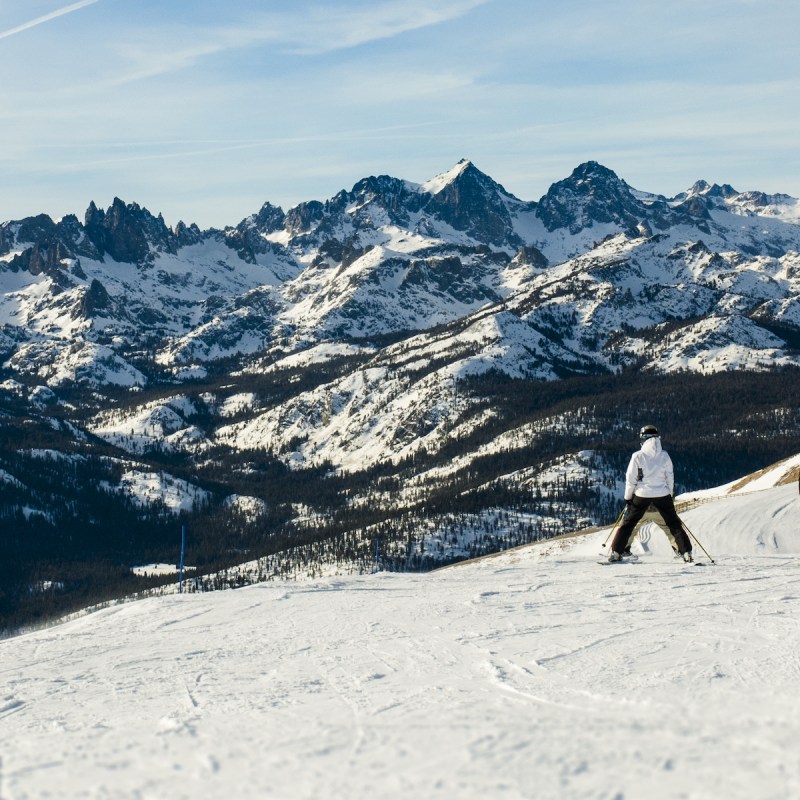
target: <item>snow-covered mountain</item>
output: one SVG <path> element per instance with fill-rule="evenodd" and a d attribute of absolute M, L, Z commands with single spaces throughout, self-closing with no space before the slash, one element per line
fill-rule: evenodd
<path fill-rule="evenodd" d="M 721 487 L 683 517 L 717 563 L 691 567 L 672 560 L 649 535 L 639 563 L 600 567 L 594 562 L 608 530 L 538 544 L 426 575 L 388 573 L 261 584 L 232 592 L 174 594 L 114 605 L 63 624 L 0 642 L 5 681 L 0 706 L 3 793 L 11 798 L 106 797 L 368 798 L 430 797 L 493 798 L 681 797 L 780 798 L 796 796 L 800 778 L 795 744 L 800 731 L 796 613 L 800 573 L 798 524 L 797 458 L 737 487 Z"/>
<path fill-rule="evenodd" d="M 701 182 L 672 199 L 635 190 L 610 170 L 594 162 L 581 165 L 537 202 L 520 201 L 466 160 L 422 185 L 384 176 L 367 178 L 325 202 L 305 202 L 286 212 L 269 204 L 234 228 L 205 231 L 180 223 L 172 229 L 145 209 L 116 199 L 106 212 L 91 204 L 82 223 L 73 215 L 56 222 L 42 216 L 0 225 L 0 335 L 7 371 L 55 387 L 70 383 L 140 385 L 166 377 L 195 377 L 230 356 L 254 356 L 272 361 L 312 345 L 345 339 L 402 336 L 455 322 L 487 308 L 502 307 L 527 323 L 501 338 L 524 349 L 538 330 L 552 341 L 566 340 L 574 370 L 608 370 L 617 362 L 652 356 L 652 369 L 730 369 L 730 348 L 766 350 L 765 357 L 792 362 L 800 323 L 797 294 L 800 206 L 789 196 L 737 191 Z M 667 323 L 673 340 L 690 334 L 696 361 L 664 342 Z M 543 353 L 539 368 L 545 375 L 564 355 Z M 512 358 L 499 365 L 510 372 L 531 367 Z M 619 335 L 630 327 L 646 332 L 643 340 Z"/>
<path fill-rule="evenodd" d="M 207 430 L 206 441 L 235 443 L 239 435 L 270 434 L 270 447 L 280 449 L 274 426 L 300 434 L 288 421 L 299 412 L 327 404 L 337 418 L 345 394 L 374 418 L 390 418 L 409 428 L 407 415 L 392 415 L 389 395 L 412 395 L 417 417 L 441 416 L 441 404 L 459 378 L 495 370 L 512 377 L 552 379 L 566 375 L 612 373 L 630 365 L 655 372 L 775 369 L 800 363 L 800 207 L 795 199 L 699 183 L 673 199 L 635 190 L 610 170 L 594 162 L 581 165 L 537 202 L 522 202 L 466 160 L 422 185 L 384 176 L 367 178 L 323 203 L 314 200 L 284 211 L 269 204 L 234 228 L 205 231 L 180 223 L 173 229 L 145 209 L 116 200 L 106 212 L 91 204 L 82 223 L 73 215 L 56 222 L 42 216 L 0 226 L 0 335 L 7 377 L 30 387 L 140 387 L 191 380 L 237 368 L 246 373 L 280 372 L 334 358 L 343 364 L 338 381 L 297 395 L 265 417 Z M 306 418 L 327 442 L 330 435 Z M 109 429 L 105 415 L 96 430 Z M 194 446 L 203 437 L 184 437 Z"/>
<path fill-rule="evenodd" d="M 0 543 L 7 563 L 28 559 L 29 577 L 0 566 L 0 587 L 11 581 L 17 599 L 27 600 L 31 583 L 80 588 L 40 561 L 79 553 L 111 559 L 125 578 L 140 559 L 165 560 L 177 518 L 191 523 L 202 563 L 217 565 L 282 551 L 286 540 L 351 556 L 354 541 L 380 545 L 399 568 L 423 568 L 558 534 L 616 516 L 620 473 L 633 429 L 656 418 L 678 446 L 679 483 L 708 486 L 800 445 L 800 416 L 794 399 L 800 355 L 800 206 L 795 199 L 703 183 L 671 198 L 633 188 L 607 167 L 588 161 L 534 202 L 517 198 L 467 160 L 421 184 L 386 176 L 366 178 L 324 202 L 310 201 L 284 211 L 268 203 L 234 227 L 204 231 L 181 222 L 173 227 L 136 204 L 117 199 L 105 210 L 92 203 L 82 219 L 35 217 L 0 224 L 0 515 L 14 535 Z M 516 515 L 513 534 L 497 533 L 504 514 Z M 408 531 L 427 530 L 418 547 Z"/>

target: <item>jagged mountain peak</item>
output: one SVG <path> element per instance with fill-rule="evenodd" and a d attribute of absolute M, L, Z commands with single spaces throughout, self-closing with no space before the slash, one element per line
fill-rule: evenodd
<path fill-rule="evenodd" d="M 351 194 L 355 196 L 362 196 L 366 194 L 381 194 L 405 191 L 412 185 L 406 181 L 389 175 L 383 174 L 376 176 L 370 176 L 363 178 L 354 184 Z"/>
<path fill-rule="evenodd" d="M 622 196 L 627 200 L 628 196 L 632 196 L 632 189 L 624 179 L 620 178 L 616 172 L 594 160 L 590 160 L 578 165 L 567 178 L 552 185 L 548 191 L 549 196 L 555 191 L 572 191 L 580 195 L 589 197 L 599 195 L 600 200 L 607 201 L 611 195 Z"/>
<path fill-rule="evenodd" d="M 421 190 L 433 195 L 439 195 L 453 185 L 465 186 L 471 184 L 491 193 L 499 193 L 516 200 L 505 188 L 477 167 L 468 159 L 462 158 L 450 169 L 435 176 L 421 185 Z"/>
<path fill-rule="evenodd" d="M 120 262 L 135 263 L 141 262 L 147 258 L 152 247 L 166 251 L 173 252 L 177 246 L 173 232 L 167 226 L 161 214 L 154 216 L 147 208 L 135 203 L 127 203 L 118 197 L 114 197 L 111 206 L 105 211 L 101 209 L 92 200 L 86 212 L 84 227 L 87 238 L 95 245 L 101 255 L 107 253 L 115 260 Z"/>
<path fill-rule="evenodd" d="M 409 223 L 409 213 L 418 211 L 423 202 L 420 196 L 420 186 L 386 174 L 363 178 L 354 185 L 350 193 L 340 193 L 338 208 L 355 216 L 360 216 L 360 211 L 371 206 L 376 206 L 384 211 L 393 224 L 407 227 Z"/>
<path fill-rule="evenodd" d="M 685 194 L 686 196 L 693 195 L 699 195 L 707 193 L 711 186 L 706 180 L 702 179 L 696 181 Z"/>
<path fill-rule="evenodd" d="M 627 187 L 627 183 L 618 176 L 614 171 L 594 160 L 589 160 L 577 166 L 566 180 L 578 183 L 583 181 L 598 182 L 606 182 L 615 183 Z"/>
<path fill-rule="evenodd" d="M 286 216 L 281 207 L 272 205 L 270 202 L 265 202 L 261 208 L 256 214 L 249 218 L 255 226 L 267 233 L 273 232 L 282 228 L 284 224 Z"/>
<path fill-rule="evenodd" d="M 148 209 L 135 202 L 131 203 L 127 203 L 119 197 L 115 196 L 112 201 L 111 205 L 106 209 L 101 208 L 91 199 L 85 215 L 85 222 L 99 218 L 103 219 L 110 215 L 137 214 L 152 216 Z"/>
<path fill-rule="evenodd" d="M 755 256 L 778 258 L 800 250 L 797 203 L 775 204 L 779 197 L 747 193 L 728 199 L 733 187 L 697 182 L 694 196 L 674 203 L 661 196 L 635 191 L 610 168 L 592 160 L 579 164 L 567 178 L 553 185 L 539 204 L 520 201 L 466 158 L 423 185 L 382 174 L 365 178 L 326 201 L 303 202 L 285 212 L 268 202 L 234 228 L 207 232 L 180 223 L 172 230 L 144 207 L 115 198 L 107 210 L 90 203 L 83 226 L 73 215 L 56 222 L 44 215 L 0 226 L 0 272 L 15 272 L 6 281 L 10 344 L 40 335 L 37 328 L 75 305 L 78 292 L 97 278 L 110 300 L 95 286 L 83 306 L 81 318 L 94 318 L 93 334 L 131 348 L 151 339 L 156 328 L 164 354 L 159 364 L 171 364 L 186 352 L 199 362 L 270 348 L 279 340 L 286 349 L 330 336 L 374 336 L 416 330 L 451 321 L 551 277 L 549 270 L 583 256 L 592 269 L 608 257 L 629 259 L 629 249 L 666 240 L 664 253 L 639 258 L 653 283 L 697 284 L 696 274 L 672 278 L 666 270 L 682 242 L 705 240 L 713 253 L 739 252 L 743 261 Z M 797 326 L 795 305 L 774 286 L 762 299 L 773 304 L 764 313 Z M 705 298 L 733 280 L 734 263 L 720 268 L 690 259 L 694 269 L 714 270 L 700 294 Z M 23 316 L 14 315 L 20 298 L 10 296 L 28 272 L 33 277 Z M 575 301 L 576 308 L 590 299 L 596 287 Z M 143 269 L 119 270 L 116 262 L 135 264 Z M 708 310 L 699 302 L 691 308 L 701 317 Z M 788 259 L 784 268 L 793 276 L 796 262 Z M 772 287 L 772 277 L 757 278 Z M 41 297 L 40 283 L 50 292 Z"/>
<path fill-rule="evenodd" d="M 435 195 L 439 192 L 446 186 L 456 180 L 466 170 L 470 167 L 474 167 L 471 161 L 465 159 L 461 159 L 452 167 L 444 172 L 438 174 L 421 185 L 421 190 Z"/>
<path fill-rule="evenodd" d="M 552 185 L 546 194 L 539 202 L 537 214 L 549 231 L 566 227 L 573 235 L 596 224 L 608 224 L 624 228 L 635 228 L 651 215 L 644 203 L 636 197 L 630 186 L 613 171 L 595 161 L 587 161 L 575 168 L 569 177 Z"/>
<path fill-rule="evenodd" d="M 41 214 L 18 221 L 4 223 L 0 228 L 0 254 L 8 253 L 13 244 L 48 244 L 57 238 L 58 225 L 48 214 Z"/>
<path fill-rule="evenodd" d="M 424 211 L 443 221 L 458 231 L 462 231 L 472 238 L 498 246 L 509 247 L 516 250 L 522 243 L 515 231 L 511 211 L 527 206 L 522 201 L 512 195 L 502 186 L 468 160 L 463 158 L 452 168 L 421 185 L 420 191 L 432 197 L 424 206 Z"/>
<path fill-rule="evenodd" d="M 688 190 L 677 195 L 673 200 L 678 201 L 684 201 L 696 197 L 707 197 L 720 200 L 727 200 L 738 196 L 739 192 L 730 185 L 726 183 L 721 185 L 715 183 L 711 184 L 702 179 L 695 182 Z"/>

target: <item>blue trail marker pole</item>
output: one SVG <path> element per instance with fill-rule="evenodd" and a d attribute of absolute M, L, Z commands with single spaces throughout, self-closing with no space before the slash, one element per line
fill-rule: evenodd
<path fill-rule="evenodd" d="M 182 526 L 181 554 L 180 560 L 179 573 L 179 593 L 183 593 L 183 573 L 184 565 L 185 543 L 185 526 Z"/>

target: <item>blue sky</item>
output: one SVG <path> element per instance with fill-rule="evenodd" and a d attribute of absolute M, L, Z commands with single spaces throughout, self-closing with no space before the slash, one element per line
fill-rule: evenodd
<path fill-rule="evenodd" d="M 674 195 L 698 179 L 800 196 L 800 61 L 796 53 L 800 6 L 795 0 L 561 0 L 393 0 L 169 2 L 162 0 L 0 0 L 0 221 L 37 213 L 82 215 L 90 200 L 107 207 L 115 195 L 163 213 L 168 224 L 196 221 L 201 227 L 233 225 L 268 201 L 286 208 L 300 201 L 327 198 L 370 174 L 387 174 L 421 183 L 465 156 L 522 199 L 535 200 L 582 161 L 597 159 L 639 189 Z"/>

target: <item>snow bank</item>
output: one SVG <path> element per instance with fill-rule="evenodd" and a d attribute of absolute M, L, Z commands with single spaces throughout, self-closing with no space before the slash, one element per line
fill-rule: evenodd
<path fill-rule="evenodd" d="M 708 498 L 703 504 L 680 512 L 681 518 L 692 533 L 713 558 L 718 561 L 727 557 L 739 557 L 763 555 L 790 556 L 800 554 L 800 496 L 796 485 L 791 484 L 751 493 Z M 633 551 L 646 560 L 650 558 L 661 561 L 673 559 L 671 548 L 665 536 L 655 524 L 649 523 L 641 527 L 642 534 L 633 545 Z M 588 557 L 602 552 L 610 530 L 606 528 L 601 531 L 556 542 L 551 545 L 575 556 Z M 695 556 L 704 559 L 702 548 L 695 542 L 693 548 Z"/>

